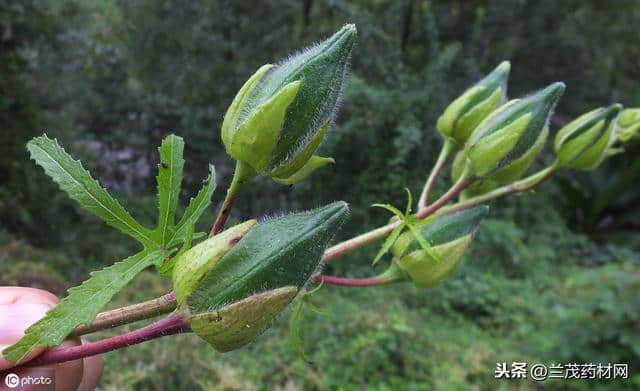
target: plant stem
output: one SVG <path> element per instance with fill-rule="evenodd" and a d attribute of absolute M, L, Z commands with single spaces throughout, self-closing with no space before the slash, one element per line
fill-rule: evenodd
<path fill-rule="evenodd" d="M 361 287 L 376 286 L 383 285 L 404 280 L 405 276 L 403 272 L 398 269 L 394 264 L 385 271 L 377 276 L 365 278 L 357 278 L 341 277 L 325 275 L 317 275 L 313 276 L 314 282 L 323 283 L 342 286 Z"/>
<path fill-rule="evenodd" d="M 84 335 L 96 331 L 129 323 L 168 312 L 175 307 L 175 296 L 172 291 L 164 296 L 145 302 L 99 314 L 94 322 L 87 326 L 80 326 L 73 332 L 72 336 Z M 399 220 L 360 235 L 331 247 L 324 252 L 322 260 L 328 262 L 345 254 L 380 239 L 384 237 L 400 224 Z M 447 192 L 431 205 L 418 211 L 417 216 L 422 219 L 427 217 L 454 198 L 472 181 L 464 174 Z"/>
<path fill-rule="evenodd" d="M 76 337 L 134 322 L 140 320 L 153 317 L 170 312 L 176 308 L 176 298 L 174 292 L 170 292 L 162 296 L 145 302 L 144 302 L 106 312 L 100 313 L 92 323 L 88 325 L 79 325 L 70 335 L 70 337 Z"/>
<path fill-rule="evenodd" d="M 326 250 L 322 258 L 323 262 L 328 262 L 346 253 L 383 238 L 402 222 L 396 221 L 383 226 L 333 246 Z M 416 215 L 418 218 L 423 219 L 429 216 L 453 199 L 471 183 L 471 177 L 465 172 L 461 177 L 450 189 L 431 205 L 418 211 Z"/>
<path fill-rule="evenodd" d="M 236 199 L 243 187 L 252 178 L 256 175 L 256 172 L 247 164 L 241 161 L 237 161 L 237 162 L 232 181 L 228 189 L 224 200 L 222 204 L 218 215 L 212 227 L 209 237 L 211 237 L 222 231 Z"/>
<path fill-rule="evenodd" d="M 376 277 L 362 278 L 355 278 L 341 277 L 325 275 L 318 275 L 313 278 L 315 282 L 341 286 L 362 287 L 374 286 L 383 285 L 389 282 L 377 276 Z"/>
<path fill-rule="evenodd" d="M 432 169 L 430 174 L 427 180 L 419 200 L 418 205 L 418 210 L 426 207 L 428 203 L 428 197 L 431 190 L 436 181 L 437 178 L 444 166 L 455 146 L 452 141 L 446 139 L 442 147 L 436 162 Z"/>
<path fill-rule="evenodd" d="M 512 193 L 525 191 L 533 189 L 553 175 L 557 168 L 555 163 L 550 166 L 530 176 L 508 185 L 503 186 L 487 193 L 467 199 L 463 201 L 450 206 L 444 207 L 438 213 L 446 213 L 458 211 L 483 203 L 498 197 Z"/>
<path fill-rule="evenodd" d="M 41 366 L 69 361 L 104 353 L 137 344 L 153 339 L 161 337 L 190 331 L 189 327 L 180 313 L 173 313 L 163 319 L 137 330 L 125 334 L 78 346 L 66 348 L 57 348 L 49 349 L 33 360 L 28 362 L 22 366 L 26 367 Z"/>

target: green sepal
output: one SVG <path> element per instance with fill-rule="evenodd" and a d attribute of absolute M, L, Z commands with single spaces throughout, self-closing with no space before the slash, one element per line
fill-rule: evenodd
<path fill-rule="evenodd" d="M 280 178 L 274 177 L 272 178 L 275 182 L 286 185 L 289 185 L 297 183 L 305 179 L 313 173 L 317 169 L 322 167 L 326 165 L 335 163 L 334 159 L 330 157 L 322 157 L 313 155 L 299 170 L 288 177 L 284 178 Z"/>
<path fill-rule="evenodd" d="M 531 165 L 543 149 L 548 137 L 549 131 L 548 127 L 545 127 L 534 144 L 525 154 L 498 170 L 487 178 L 491 181 L 497 184 L 507 184 L 521 178 Z"/>
<path fill-rule="evenodd" d="M 438 119 L 436 127 L 441 134 L 447 138 L 454 140 L 459 145 L 464 145 L 473 131 L 479 123 L 506 100 L 507 81 L 509 76 L 510 68 L 510 63 L 506 61 L 502 61 L 495 69 L 453 101 Z"/>
<path fill-rule="evenodd" d="M 466 151 L 467 155 L 471 163 L 472 172 L 476 176 L 481 177 L 491 173 L 498 168 L 500 163 L 509 153 L 523 135 L 532 117 L 531 113 L 527 113 L 501 129 L 487 135 L 471 146 Z"/>
<path fill-rule="evenodd" d="M 181 306 L 185 300 L 196 288 L 205 275 L 220 262 L 224 255 L 230 251 L 233 246 L 255 226 L 257 220 L 249 220 L 245 222 L 232 227 L 202 242 L 180 255 L 175 262 L 173 277 L 173 286 L 176 296 L 178 306 Z"/>
<path fill-rule="evenodd" d="M 455 133 L 454 135 L 456 121 L 463 114 L 463 110 L 477 97 L 481 95 L 486 89 L 485 87 L 476 85 L 466 91 L 452 102 L 449 105 L 438 119 L 436 125 L 437 130 L 445 137 L 455 138 Z"/>
<path fill-rule="evenodd" d="M 466 113 L 461 116 L 456 127 L 456 131 L 453 137 L 461 142 L 466 141 L 479 123 L 498 107 L 502 99 L 503 95 L 502 89 L 498 88 L 486 99 L 478 103 Z"/>
<path fill-rule="evenodd" d="M 414 285 L 420 288 L 429 288 L 443 281 L 453 274 L 459 265 L 462 258 L 469 246 L 472 240 L 472 235 L 469 234 L 452 241 L 433 247 L 433 251 L 438 255 L 438 259 L 433 258 L 429 252 L 421 249 L 410 253 L 398 259 L 394 259 L 394 263 L 405 272 Z"/>
<path fill-rule="evenodd" d="M 586 130 L 575 136 L 568 141 L 562 143 L 557 153 L 558 163 L 563 166 L 569 166 L 591 146 L 595 143 L 605 125 L 605 120 L 602 119 Z"/>
<path fill-rule="evenodd" d="M 225 115 L 222 126 L 221 133 L 222 140 L 226 148 L 229 148 L 233 136 L 237 127 L 238 118 L 241 116 L 242 110 L 246 108 L 248 102 L 247 101 L 252 92 L 265 75 L 274 65 L 266 64 L 259 68 L 245 83 L 234 98 Z"/>
<path fill-rule="evenodd" d="M 557 156 L 557 161 L 560 166 L 585 170 L 589 170 L 598 166 L 604 158 L 608 156 L 608 150 L 614 142 L 618 140 L 620 128 L 617 123 L 622 106 L 618 104 L 613 104 L 607 107 L 595 109 L 582 115 L 563 127 L 556 136 L 554 142 L 554 150 Z"/>
<path fill-rule="evenodd" d="M 608 155 L 608 149 L 611 144 L 612 134 L 615 126 L 610 125 L 597 141 L 593 145 L 588 148 L 578 157 L 569 164 L 568 167 L 584 170 L 591 170 L 596 168 Z"/>
<path fill-rule="evenodd" d="M 257 172 L 262 173 L 268 166 L 272 158 L 272 154 L 280 136 L 280 132 L 284 121 L 287 108 L 294 99 L 301 85 L 301 81 L 295 81 L 286 85 L 272 97 L 258 107 L 239 125 L 230 140 L 227 151 L 231 156 L 248 164 Z"/>
<path fill-rule="evenodd" d="M 272 170 L 270 175 L 275 178 L 284 179 L 293 175 L 304 167 L 308 162 L 316 151 L 323 140 L 329 128 L 329 122 L 326 122 L 314 136 L 313 136 L 308 144 L 298 152 L 294 153 L 291 159 L 280 166 Z"/>
<path fill-rule="evenodd" d="M 626 142 L 640 134 L 640 108 L 630 108 L 622 111 L 619 116 L 616 124 L 618 128 L 617 131 L 617 139 L 622 142 Z"/>
<path fill-rule="evenodd" d="M 219 352 L 226 352 L 237 349 L 249 343 L 257 336 L 265 330 L 276 316 L 281 313 L 294 298 L 298 290 L 297 286 L 287 286 L 251 295 L 246 298 L 212 311 L 196 314 L 189 317 L 188 321 L 193 332 L 206 341 Z"/>

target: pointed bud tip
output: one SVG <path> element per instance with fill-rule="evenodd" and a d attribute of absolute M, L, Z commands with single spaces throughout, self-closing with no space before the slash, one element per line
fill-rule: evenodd
<path fill-rule="evenodd" d="M 326 206 L 327 220 L 332 220 L 336 217 L 341 218 L 347 215 L 349 211 L 349 205 L 344 201 L 338 201 L 333 203 Z"/>
<path fill-rule="evenodd" d="M 623 105 L 618 103 L 614 103 L 606 108 L 605 111 L 606 109 L 607 116 L 613 115 L 617 115 L 623 108 Z"/>
<path fill-rule="evenodd" d="M 554 82 L 547 87 L 543 90 L 545 95 L 549 95 L 550 98 L 556 99 L 560 97 L 564 92 L 566 88 L 566 86 L 564 82 Z"/>
<path fill-rule="evenodd" d="M 498 65 L 497 69 L 501 71 L 501 72 L 508 73 L 510 72 L 511 66 L 510 61 L 503 61 Z"/>
<path fill-rule="evenodd" d="M 349 53 L 356 40 L 357 36 L 357 30 L 355 24 L 345 24 L 339 31 L 335 33 L 336 39 L 333 44 L 338 47 L 343 47 L 348 48 Z"/>

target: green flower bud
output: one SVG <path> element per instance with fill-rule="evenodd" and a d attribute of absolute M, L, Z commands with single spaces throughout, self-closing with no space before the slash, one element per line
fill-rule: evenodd
<path fill-rule="evenodd" d="M 629 141 L 630 139 L 639 135 L 640 133 L 640 108 L 634 108 L 630 109 L 626 109 L 621 112 L 616 124 L 617 130 L 618 135 L 617 136 L 618 140 L 625 142 Z"/>
<path fill-rule="evenodd" d="M 610 147 L 616 139 L 614 130 L 616 118 L 622 108 L 620 104 L 614 104 L 606 108 L 598 108 L 582 115 L 561 128 L 556 135 L 554 142 L 554 151 L 557 157 L 557 162 L 559 166 L 585 170 L 591 170 L 598 166 L 610 152 Z"/>
<path fill-rule="evenodd" d="M 393 263 L 391 268 L 400 271 L 418 287 L 427 288 L 435 285 L 445 280 L 455 271 L 471 242 L 479 223 L 487 215 L 489 207 L 482 205 L 461 211 L 440 216 L 435 221 L 427 219 L 419 223 L 420 232 L 440 258 L 439 260 L 432 258 L 426 250 L 422 249 L 412 232 L 405 232 L 398 238 L 391 250 L 394 257 Z"/>
<path fill-rule="evenodd" d="M 235 159 L 246 163 L 259 174 L 271 177 L 278 182 L 288 184 L 300 181 L 317 168 L 334 161 L 333 159 L 314 155 L 336 114 L 339 106 L 341 93 L 346 83 L 348 60 L 356 39 L 356 29 L 354 25 L 346 25 L 330 38 L 295 55 L 277 65 L 264 65 L 248 80 L 235 97 L 225 116 L 222 127 L 222 139 L 228 153 Z"/>
<path fill-rule="evenodd" d="M 174 289 L 178 305 L 182 304 L 190 293 L 197 287 L 200 281 L 204 278 L 211 268 L 215 266 L 248 231 L 255 226 L 257 220 L 249 220 L 245 222 L 232 227 L 212 237 L 207 239 L 188 250 L 177 259 L 172 277 Z"/>
<path fill-rule="evenodd" d="M 564 83 L 557 82 L 522 99 L 512 100 L 495 111 L 481 123 L 475 129 L 464 147 L 471 173 L 477 177 L 485 177 L 497 173 L 498 179 L 503 180 L 521 175 L 529 166 L 543 145 L 548 131 L 548 122 L 553 108 L 565 89 Z"/>
<path fill-rule="evenodd" d="M 323 252 L 336 231 L 346 219 L 348 208 L 345 202 L 336 202 L 312 211 L 288 215 L 256 224 L 250 221 L 229 229 L 208 240 L 219 238 L 216 246 L 209 244 L 203 249 L 196 246 L 183 254 L 177 262 L 174 278 L 174 287 L 180 310 L 184 312 L 193 331 L 221 352 L 238 348 L 248 343 L 262 331 L 276 315 L 281 312 L 318 268 Z M 239 232 L 243 233 L 241 240 L 230 249 L 221 245 L 236 237 Z"/>
<path fill-rule="evenodd" d="M 507 85 L 510 68 L 510 64 L 507 60 L 500 64 L 490 73 L 467 90 L 450 104 L 439 118 L 436 125 L 437 129 L 445 138 L 452 139 L 459 145 L 463 145 L 479 123 L 498 107 L 506 101 Z"/>
<path fill-rule="evenodd" d="M 489 192 L 499 186 L 511 183 L 521 178 L 529 168 L 540 153 L 544 147 L 549 133 L 548 127 L 545 127 L 538 137 L 534 144 L 521 156 L 492 174 L 481 178 L 475 181 L 462 192 L 460 196 L 461 200 Z M 463 173 L 465 164 L 469 164 L 465 153 L 461 151 L 456 154 L 452 167 L 452 177 L 455 183 Z"/>

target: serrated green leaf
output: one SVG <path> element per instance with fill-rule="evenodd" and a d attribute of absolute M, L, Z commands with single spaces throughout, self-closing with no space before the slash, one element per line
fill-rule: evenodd
<path fill-rule="evenodd" d="M 216 186 L 216 180 L 215 169 L 213 165 L 209 165 L 210 174 L 205 180 L 206 184 L 198 193 L 195 198 L 192 198 L 184 213 L 175 228 L 175 232 L 169 243 L 168 247 L 171 247 L 185 240 L 189 229 L 195 225 L 203 213 L 211 204 L 211 198 Z"/>
<path fill-rule="evenodd" d="M 55 140 L 44 135 L 35 138 L 28 142 L 27 147 L 32 157 L 45 171 L 70 197 L 76 201 L 85 209 L 103 220 L 111 226 L 132 237 L 147 247 L 150 246 L 155 247 L 159 244 L 154 240 L 152 231 L 142 226 L 103 188 L 99 184 L 82 165 L 79 161 L 73 159 Z"/>
<path fill-rule="evenodd" d="M 184 143 L 183 138 L 173 135 L 169 135 L 163 141 L 159 149 L 160 157 L 157 180 L 158 188 L 158 207 L 159 211 L 158 220 L 158 224 L 156 231 L 159 241 L 166 246 L 172 237 L 175 224 L 175 213 L 178 203 L 183 176 L 184 161 L 183 157 Z"/>
<path fill-rule="evenodd" d="M 18 362 L 34 348 L 39 347 L 51 347 L 59 345 L 71 332 L 77 326 L 81 324 L 88 324 L 93 321 L 98 313 L 111 299 L 118 292 L 139 273 L 150 265 L 160 263 L 168 253 L 162 250 L 150 251 L 145 250 L 137 254 L 103 269 L 91 273 L 91 277 L 79 286 L 69 289 L 68 294 L 59 304 L 47 313 L 45 317 L 35 323 L 25 331 L 25 336 L 19 341 L 2 352 L 6 359 L 13 362 Z"/>

